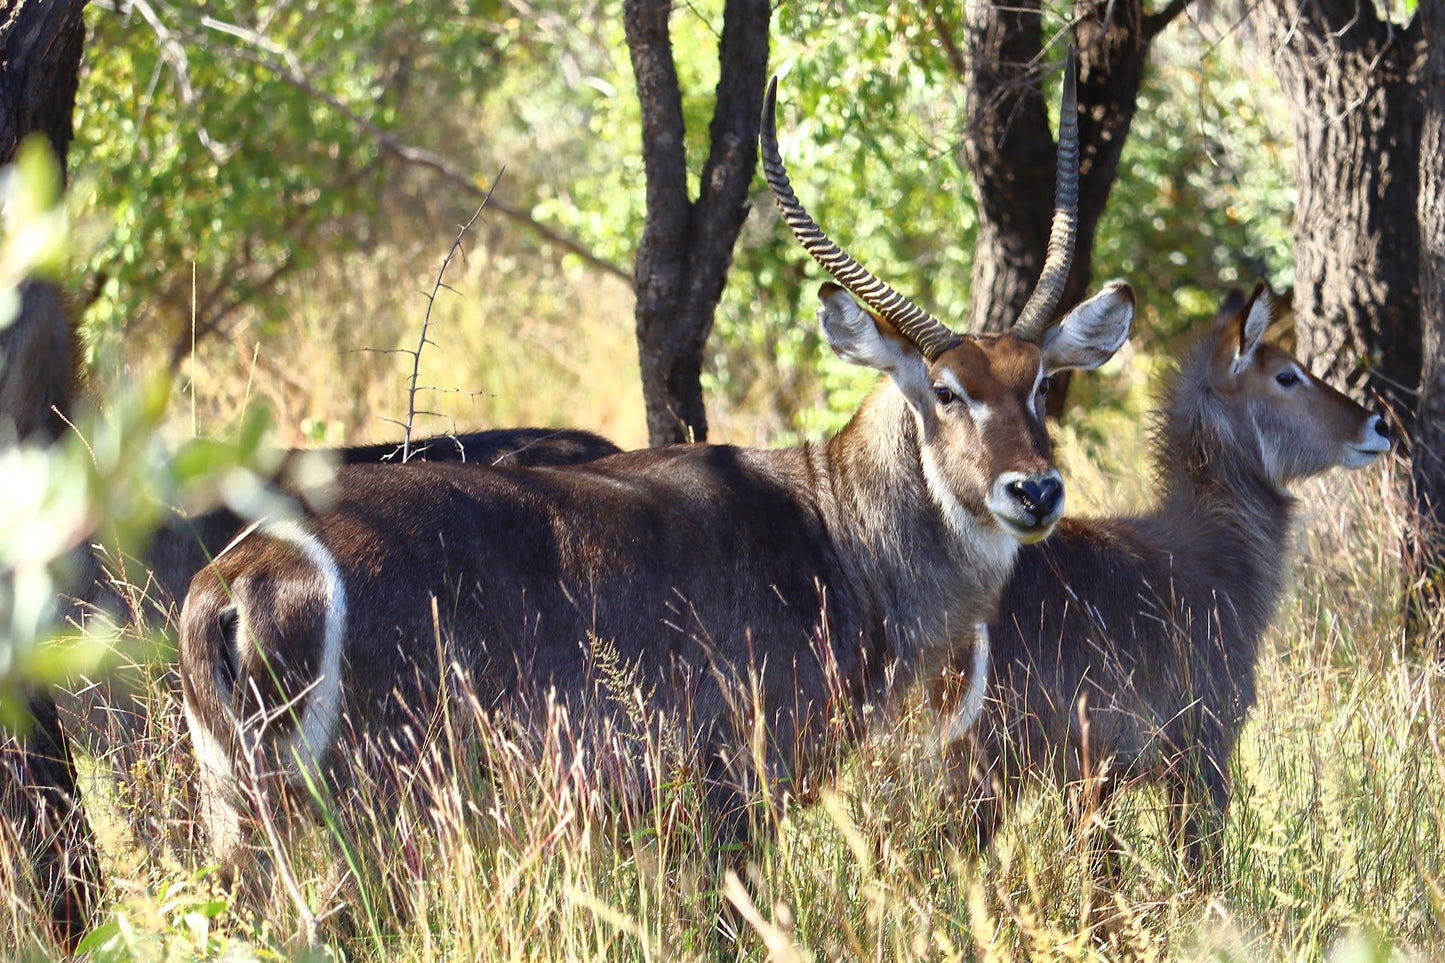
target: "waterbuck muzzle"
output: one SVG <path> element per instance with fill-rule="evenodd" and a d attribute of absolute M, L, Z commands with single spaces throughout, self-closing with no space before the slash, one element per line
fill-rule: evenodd
<path fill-rule="evenodd" d="M 995 482 L 987 502 L 990 511 L 1008 533 L 1024 544 L 1031 544 L 1046 538 L 1062 515 L 1065 503 L 1063 482 L 1057 470 L 1051 469 L 1046 471 L 1026 473 L 1012 471 L 1001 474 Z"/>

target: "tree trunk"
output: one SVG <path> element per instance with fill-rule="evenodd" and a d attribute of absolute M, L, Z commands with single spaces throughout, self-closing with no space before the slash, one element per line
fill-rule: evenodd
<path fill-rule="evenodd" d="M 647 212 L 635 269 L 637 337 L 650 442 L 654 445 L 706 440 L 707 425 L 700 381 L 704 349 L 731 264 L 734 244 L 747 213 L 748 190 L 756 165 L 760 115 L 767 64 L 770 5 L 766 0 L 727 0 L 719 52 L 720 74 L 710 131 L 711 149 L 702 172 L 699 198 L 694 201 L 688 195 L 682 100 L 670 43 L 671 0 L 629 0 L 624 5 L 625 28 L 641 105 Z"/>
<path fill-rule="evenodd" d="M 39 893 L 46 901 L 55 939 L 67 949 L 72 949 L 88 929 L 90 916 L 97 905 L 100 873 L 93 835 L 81 807 L 73 760 L 59 718 L 56 703 L 48 693 L 37 693 L 30 699 L 31 727 L 22 737 L 8 737 L 0 742 L 0 815 L 14 826 L 23 852 L 28 852 Z"/>
<path fill-rule="evenodd" d="M 11 163 L 21 143 L 33 133 L 46 137 L 63 172 L 73 132 L 72 115 L 84 39 L 83 0 L 29 0 L 11 5 L 0 17 L 0 165 Z M 55 438 L 66 428 L 60 414 L 68 415 L 76 391 L 73 379 L 76 362 L 74 332 L 66 317 L 60 290 L 49 282 L 33 280 L 25 284 L 20 315 L 0 333 L 0 436 Z"/>
<path fill-rule="evenodd" d="M 1410 540 L 1406 610 L 1411 636 L 1440 638 L 1442 604 L 1445 600 L 1445 0 L 1422 0 L 1418 8 L 1426 50 L 1421 79 L 1423 125 L 1420 146 L 1418 216 L 1420 319 L 1422 348 L 1420 392 L 1411 451 L 1412 487 L 1415 505 L 1415 529 Z"/>
<path fill-rule="evenodd" d="M 1041 271 L 1046 252 L 1055 183 L 1055 145 L 1036 70 L 1042 51 L 1042 27 L 1038 0 L 1007 4 L 989 0 L 968 5 L 968 53 L 964 82 L 968 97 L 968 123 L 962 147 L 977 201 L 979 223 L 975 245 L 967 326 L 970 331 L 1003 331 L 1016 320 Z"/>
<path fill-rule="evenodd" d="M 84 933 L 96 901 L 99 873 L 92 834 L 79 805 L 74 766 L 51 695 L 36 691 L 29 702 L 34 724 L 22 735 L 0 740 L 0 812 L 13 823 L 31 853 L 38 886 L 47 900 L 58 940 L 70 949 Z M 33 132 L 47 137 L 63 172 L 73 131 L 72 116 L 84 43 L 83 0 L 18 0 L 0 15 L 0 164 L 11 162 L 20 143 Z M 25 284 L 20 315 L 0 336 L 0 347 L 5 353 L 0 379 L 0 420 L 8 422 L 12 437 L 56 438 L 64 426 L 55 409 L 65 412 L 73 398 L 74 339 L 58 289 L 48 282 L 33 280 Z"/>
<path fill-rule="evenodd" d="M 1296 285 L 1294 299 L 1299 349 L 1323 377 L 1384 401 L 1407 428 L 1420 375 L 1419 231 L 1416 223 L 1421 109 L 1414 76 L 1421 36 L 1418 20 L 1406 28 L 1379 17 L 1373 4 L 1344 0 L 1267 0 L 1255 9 L 1263 40 L 1275 51 L 1278 74 L 1294 120 L 1298 198 L 1294 221 Z"/>
<path fill-rule="evenodd" d="M 969 5 L 969 56 L 961 68 L 969 95 L 970 122 L 964 138 L 965 157 L 973 179 L 979 212 L 968 321 L 970 330 L 1003 330 L 1014 322 L 1036 283 L 1046 252 L 1056 177 L 1056 149 L 1039 83 L 1043 39 L 1038 0 L 1021 3 L 983 2 Z M 1078 97 L 1081 152 L 1079 226 L 1072 267 L 1060 307 L 1067 309 L 1084 297 L 1091 279 L 1094 238 L 1116 176 L 1154 37 L 1184 9 L 1188 0 L 1174 0 L 1156 14 L 1145 14 L 1141 0 L 1085 1 L 1076 4 L 1075 41 L 1079 51 Z M 1067 379 L 1059 379 L 1049 398 L 1050 413 L 1059 414 L 1066 396 Z"/>

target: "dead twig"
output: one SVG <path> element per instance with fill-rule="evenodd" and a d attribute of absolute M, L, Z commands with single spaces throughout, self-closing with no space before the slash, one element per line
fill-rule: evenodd
<path fill-rule="evenodd" d="M 466 235 L 488 205 L 505 169 L 502 169 L 492 183 L 481 203 L 471 217 L 460 229 L 443 261 L 430 293 L 426 295 L 427 306 L 417 347 L 410 352 L 413 361 L 408 390 L 408 412 L 404 427 L 404 436 L 402 446 L 402 464 L 406 463 L 412 455 L 412 439 L 415 416 L 420 413 L 435 414 L 430 412 L 418 412 L 416 405 L 420 360 L 423 349 L 430 342 L 430 329 L 433 310 L 437 296 L 443 288 L 452 289 L 444 284 L 445 275 L 452 261 L 459 251 Z"/>

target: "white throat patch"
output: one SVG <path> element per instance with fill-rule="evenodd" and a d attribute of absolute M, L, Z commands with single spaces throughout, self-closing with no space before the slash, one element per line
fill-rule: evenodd
<path fill-rule="evenodd" d="M 978 521 L 962 504 L 953 491 L 931 451 L 926 445 L 920 445 L 921 462 L 929 494 L 944 517 L 954 538 L 962 540 L 972 540 L 983 534 Z"/>
<path fill-rule="evenodd" d="M 979 563 L 993 572 L 1000 579 L 1005 578 L 1012 567 L 1019 547 L 1018 541 L 999 528 L 985 525 L 960 502 L 928 447 L 920 444 L 921 462 L 927 487 L 931 497 L 943 516 L 955 541 L 964 551 L 978 559 Z"/>

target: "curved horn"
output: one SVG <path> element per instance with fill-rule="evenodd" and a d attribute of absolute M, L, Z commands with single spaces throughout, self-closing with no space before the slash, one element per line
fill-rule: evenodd
<path fill-rule="evenodd" d="M 792 232 L 808 253 L 842 285 L 875 310 L 932 361 L 963 340 L 945 325 L 868 271 L 825 235 L 796 197 L 780 156 L 776 132 L 776 76 L 768 86 L 761 123 L 762 167 L 775 202 Z"/>
<path fill-rule="evenodd" d="M 1065 64 L 1057 155 L 1056 200 L 1045 264 L 1035 288 L 1010 333 L 1024 340 L 1037 341 L 1052 323 L 1068 279 L 1077 231 L 1080 157 L 1074 49 L 1070 47 Z"/>

